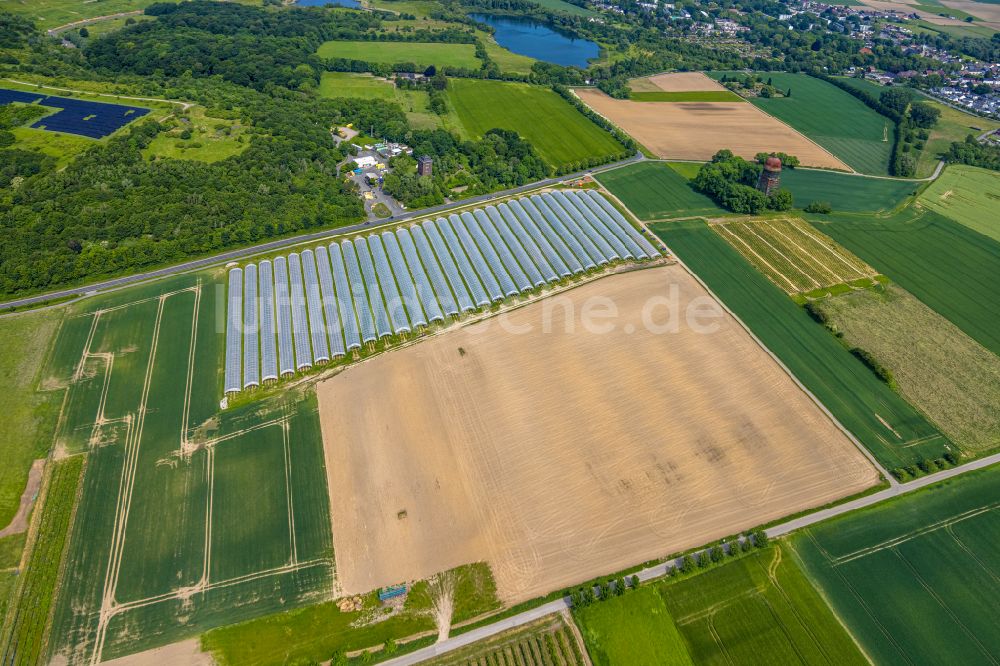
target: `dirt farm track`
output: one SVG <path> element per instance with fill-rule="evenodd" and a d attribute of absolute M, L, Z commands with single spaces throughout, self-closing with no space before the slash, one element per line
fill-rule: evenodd
<path fill-rule="evenodd" d="M 418 578 L 461 564 L 485 560 L 492 566 L 500 595 L 508 602 L 523 600 L 607 572 L 710 541 L 724 535 L 857 492 L 876 483 L 878 475 L 854 446 L 681 266 L 675 264 L 608 277 L 508 313 L 504 331 L 496 319 L 471 325 L 363 363 L 319 385 L 318 392 L 329 485 L 338 582 L 345 594 Z M 715 325 L 715 332 L 696 331 L 681 318 L 676 331 L 654 333 L 643 322 L 644 309 L 658 325 L 665 322 L 671 298 L 680 311 L 697 306 L 702 325 Z M 584 330 L 580 313 L 588 307 L 607 313 L 612 302 L 618 314 L 598 320 L 604 330 Z"/>

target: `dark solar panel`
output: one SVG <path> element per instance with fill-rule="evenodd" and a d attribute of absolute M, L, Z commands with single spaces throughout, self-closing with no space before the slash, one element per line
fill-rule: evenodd
<path fill-rule="evenodd" d="M 61 110 L 37 121 L 31 127 L 38 129 L 68 133 L 95 138 L 101 138 L 110 134 L 132 121 L 149 113 L 149 109 L 123 105 L 79 100 L 70 98 L 47 96 L 37 93 L 0 89 L 0 104 L 19 102 L 29 104 L 36 103 Z"/>

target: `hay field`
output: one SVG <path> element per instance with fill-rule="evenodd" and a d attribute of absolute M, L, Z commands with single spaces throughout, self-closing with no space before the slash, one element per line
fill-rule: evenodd
<path fill-rule="evenodd" d="M 854 493 L 877 483 L 877 474 L 864 457 L 682 267 L 675 265 L 611 276 L 534 304 L 353 367 L 317 387 L 328 474 L 338 582 L 347 594 L 427 575 L 462 563 L 484 560 L 492 566 L 501 598 L 510 603 L 730 534 L 738 530 Z M 663 325 L 668 317 L 663 300 L 673 300 L 679 313 L 693 307 L 712 316 L 713 332 L 697 331 L 678 313 L 674 332 L 656 333 L 644 324 L 644 315 Z M 605 313 L 610 302 L 618 314 L 589 330 L 571 313 L 595 307 Z"/>
<path fill-rule="evenodd" d="M 637 102 L 614 99 L 595 89 L 577 89 L 576 94 L 590 107 L 616 124 L 659 157 L 675 159 L 707 160 L 720 149 L 727 148 L 750 160 L 759 152 L 781 151 L 798 156 L 803 165 L 851 171 L 850 167 L 817 144 L 752 105 L 741 102 Z"/>
<path fill-rule="evenodd" d="M 818 305 L 843 334 L 848 344 L 866 349 L 893 373 L 902 395 L 929 417 L 967 454 L 978 455 L 1000 447 L 1000 358 L 969 337 L 956 326 L 904 290 L 893 284 L 876 291 L 866 290 L 818 301 Z"/>
<path fill-rule="evenodd" d="M 818 524 L 795 534 L 792 543 L 802 565 L 871 660 L 878 664 L 994 664 L 1000 651 L 1000 637 L 995 620 L 1000 610 L 1000 597 L 996 593 L 1000 558 L 996 546 L 1000 528 L 1000 467 L 977 471 L 907 496 Z"/>
<path fill-rule="evenodd" d="M 1000 174 L 986 169 L 962 165 L 950 165 L 920 196 L 918 200 L 923 205 L 959 223 L 995 240 L 1000 242 L 1000 220 L 996 215 L 996 208 L 1000 200 Z"/>
<path fill-rule="evenodd" d="M 752 264 L 780 288 L 791 294 L 811 291 L 835 285 L 873 278 L 877 273 L 874 269 L 799 218 L 743 218 L 719 221 L 711 226 Z"/>

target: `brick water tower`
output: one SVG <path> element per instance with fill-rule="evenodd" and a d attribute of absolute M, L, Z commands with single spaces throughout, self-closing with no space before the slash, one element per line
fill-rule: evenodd
<path fill-rule="evenodd" d="M 432 158 L 429 156 L 420 156 L 417 161 L 417 172 L 419 176 L 432 176 Z"/>
<path fill-rule="evenodd" d="M 779 189 L 780 185 L 781 159 L 771 156 L 766 159 L 764 166 L 759 178 L 757 189 L 768 195 L 770 195 Z"/>

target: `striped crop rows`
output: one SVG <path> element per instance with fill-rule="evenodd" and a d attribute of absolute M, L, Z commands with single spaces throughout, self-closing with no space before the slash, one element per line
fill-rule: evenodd
<path fill-rule="evenodd" d="M 231 394 L 335 359 L 368 345 L 491 305 L 569 277 L 622 260 L 641 260 L 659 256 L 659 251 L 602 196 L 596 192 L 556 191 L 444 217 L 399 229 L 332 243 L 229 271 L 225 392 Z"/>

